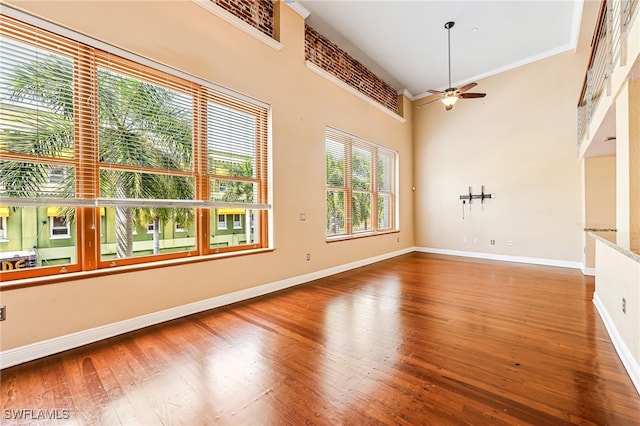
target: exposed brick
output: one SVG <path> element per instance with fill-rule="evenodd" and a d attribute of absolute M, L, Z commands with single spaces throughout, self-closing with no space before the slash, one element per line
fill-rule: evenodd
<path fill-rule="evenodd" d="M 306 24 L 305 33 L 305 58 L 309 60 L 351 86 L 394 112 L 398 111 L 397 93 L 394 88 L 389 85 L 360 63 L 312 28 Z M 210 0 L 227 11 L 272 38 L 274 30 L 274 8 L 271 0 Z"/>
<path fill-rule="evenodd" d="M 318 66 L 394 112 L 398 113 L 398 100 L 396 90 L 377 76 L 363 65 L 342 50 L 335 44 L 306 24 L 305 29 L 305 58 Z"/>
<path fill-rule="evenodd" d="M 230 13 L 262 32 L 268 36 L 273 38 L 274 9 L 272 1 L 268 0 L 210 0 Z"/>

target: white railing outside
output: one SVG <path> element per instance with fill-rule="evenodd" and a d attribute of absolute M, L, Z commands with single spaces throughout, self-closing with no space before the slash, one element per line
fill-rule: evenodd
<path fill-rule="evenodd" d="M 631 26 L 638 12 L 638 0 L 605 0 L 602 5 L 599 22 L 597 24 L 592 51 L 577 109 L 578 139 L 578 147 L 585 137 L 595 109 L 603 94 L 609 95 L 611 90 L 610 83 L 610 78 L 613 72 L 615 64 L 625 65 L 625 56 L 627 29 Z"/>

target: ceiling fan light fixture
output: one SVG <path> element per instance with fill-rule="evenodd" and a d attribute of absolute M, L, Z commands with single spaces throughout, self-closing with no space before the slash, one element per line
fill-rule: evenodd
<path fill-rule="evenodd" d="M 454 95 L 448 95 L 450 96 L 443 97 L 441 101 L 445 106 L 450 107 L 454 105 L 458 100 L 459 99 L 458 96 Z"/>
<path fill-rule="evenodd" d="M 417 109 L 434 102 L 441 101 L 447 111 L 451 110 L 458 100 L 459 99 L 483 98 L 487 95 L 484 93 L 470 93 L 466 91 L 478 85 L 475 82 L 469 83 L 461 87 L 452 87 L 451 78 L 451 41 L 450 30 L 455 25 L 455 21 L 450 21 L 444 24 L 444 27 L 447 31 L 447 41 L 448 47 L 447 51 L 448 55 L 448 88 L 443 91 L 435 90 L 427 90 L 430 93 L 439 97 L 431 100 L 417 106 Z"/>

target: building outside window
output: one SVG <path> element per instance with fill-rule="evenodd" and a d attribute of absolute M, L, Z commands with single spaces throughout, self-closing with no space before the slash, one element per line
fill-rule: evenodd
<path fill-rule="evenodd" d="M 227 228 L 227 226 L 226 215 L 222 214 L 218 214 L 217 217 L 217 229 L 220 230 L 226 230 Z"/>
<path fill-rule="evenodd" d="M 70 238 L 71 236 L 70 227 L 69 222 L 66 217 L 62 216 L 49 216 L 50 232 L 50 238 L 53 239 Z"/>
<path fill-rule="evenodd" d="M 4 216 L 0 216 L 0 241 L 7 241 L 8 238 L 7 233 L 7 217 Z"/>
<path fill-rule="evenodd" d="M 233 228 L 236 229 L 241 229 L 243 225 L 242 222 L 242 216 L 239 214 L 234 214 L 233 217 Z"/>

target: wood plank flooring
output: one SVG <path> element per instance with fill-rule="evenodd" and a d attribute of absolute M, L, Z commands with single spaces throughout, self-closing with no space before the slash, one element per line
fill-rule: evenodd
<path fill-rule="evenodd" d="M 592 302 L 594 280 L 575 270 L 412 253 L 246 302 L 194 315 L 1 371 L 2 424 L 159 425 L 229 424 L 234 425 L 591 425 L 640 425 L 640 398 L 619 359 Z"/>

